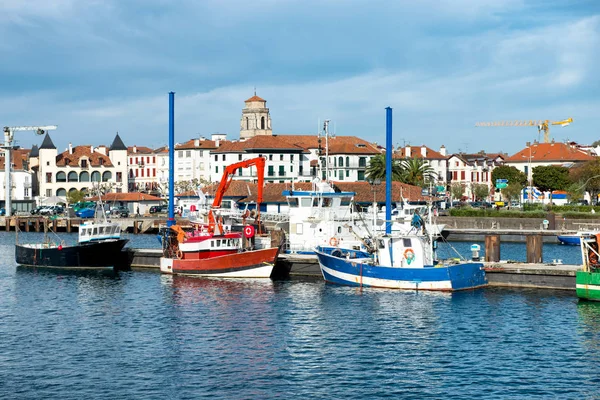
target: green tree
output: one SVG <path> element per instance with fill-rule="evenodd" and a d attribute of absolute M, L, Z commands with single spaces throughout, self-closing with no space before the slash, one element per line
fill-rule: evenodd
<path fill-rule="evenodd" d="M 511 201 L 520 199 L 523 187 L 521 184 L 513 182 L 514 183 L 509 183 L 506 188 L 501 189 L 501 193 L 505 200 L 510 204 Z"/>
<path fill-rule="evenodd" d="M 596 160 L 589 161 L 581 165 L 570 170 L 570 177 L 573 182 L 577 182 L 581 191 L 585 190 L 589 193 L 592 199 L 597 199 L 597 197 L 600 192 L 600 159 L 594 159 Z M 575 185 L 573 188 L 578 189 Z"/>
<path fill-rule="evenodd" d="M 583 185 L 579 182 L 576 182 L 571 184 L 564 190 L 566 190 L 569 197 L 569 201 L 574 202 L 578 200 L 583 199 L 584 195 L 584 189 L 583 189 L 585 185 Z"/>
<path fill-rule="evenodd" d="M 490 193 L 488 185 L 484 184 L 472 184 L 471 188 L 473 193 L 476 200 L 481 200 L 479 201 L 486 199 L 489 195 Z"/>
<path fill-rule="evenodd" d="M 453 199 L 461 200 L 464 192 L 465 188 L 464 184 L 456 182 L 455 182 L 451 184 L 450 191 Z"/>
<path fill-rule="evenodd" d="M 78 202 L 83 201 L 86 196 L 86 192 L 82 190 L 74 190 L 69 192 L 68 192 L 66 196 L 67 201 L 69 204 L 73 204 Z"/>
<path fill-rule="evenodd" d="M 540 166 L 533 168 L 533 184 L 541 190 L 544 191 L 550 191 L 550 207 L 552 204 L 552 191 L 557 190 L 565 190 L 572 182 L 569 177 L 569 169 L 565 167 L 551 165 L 549 166 Z"/>
<path fill-rule="evenodd" d="M 372 157 L 366 170 L 367 175 L 367 179 L 379 179 L 385 182 L 386 176 L 386 154 L 379 154 L 373 157 Z M 402 177 L 402 168 L 399 161 L 392 159 L 392 181 L 401 181 Z"/>
<path fill-rule="evenodd" d="M 404 183 L 423 187 L 429 181 L 434 179 L 435 173 L 433 168 L 421 158 L 407 158 L 402 160 L 400 164 L 402 171 L 400 180 Z"/>
<path fill-rule="evenodd" d="M 509 184 L 512 183 L 518 183 L 522 187 L 526 185 L 527 181 L 527 176 L 523 172 L 512 166 L 503 165 L 498 167 L 494 168 L 492 172 L 492 182 L 495 183 L 497 179 L 507 179 Z"/>

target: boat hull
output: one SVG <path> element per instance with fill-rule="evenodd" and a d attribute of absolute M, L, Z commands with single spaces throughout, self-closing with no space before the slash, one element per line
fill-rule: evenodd
<path fill-rule="evenodd" d="M 571 245 L 580 245 L 580 236 L 576 235 L 558 235 L 557 237 L 558 241 L 562 243 L 562 244 Z"/>
<path fill-rule="evenodd" d="M 208 277 L 239 278 L 270 278 L 279 252 L 279 248 L 269 248 L 267 249 L 255 250 L 209 258 L 199 259 L 179 259 L 162 257 L 160 261 L 160 266 L 161 272 L 171 274 L 181 274 Z"/>
<path fill-rule="evenodd" d="M 121 259 L 122 255 L 121 251 L 128 241 L 127 239 L 116 239 L 103 241 L 84 243 L 72 246 L 46 246 L 38 244 L 17 244 L 15 248 L 15 255 L 16 263 L 20 265 L 31 266 L 66 268 L 111 268 L 118 264 Z"/>
<path fill-rule="evenodd" d="M 600 272 L 593 272 L 577 271 L 576 276 L 576 292 L 577 296 L 581 299 L 596 301 L 600 301 Z"/>
<path fill-rule="evenodd" d="M 482 263 L 468 263 L 446 266 L 435 266 L 420 268 L 397 268 L 378 266 L 364 263 L 364 261 L 341 258 L 317 251 L 321 271 L 325 281 L 336 284 L 352 286 L 415 290 L 454 291 L 472 289 L 488 285 Z"/>

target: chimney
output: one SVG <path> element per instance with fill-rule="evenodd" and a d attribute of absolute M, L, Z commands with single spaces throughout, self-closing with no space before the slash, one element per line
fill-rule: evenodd
<path fill-rule="evenodd" d="M 406 158 L 410 158 L 411 156 L 411 149 L 410 145 L 405 147 L 405 156 Z"/>
<path fill-rule="evenodd" d="M 92 154 L 95 150 L 93 145 L 92 144 L 91 149 L 90 147 Z"/>
<path fill-rule="evenodd" d="M 427 148 L 424 146 L 422 146 L 421 149 L 421 154 L 423 158 L 426 158 L 427 154 Z"/>
<path fill-rule="evenodd" d="M 220 140 L 215 140 L 215 146 L 218 148 L 220 145 Z"/>
<path fill-rule="evenodd" d="M 135 144 L 133 147 L 133 153 L 137 153 L 137 147 Z"/>
<path fill-rule="evenodd" d="M 73 154 L 73 151 L 72 144 L 73 143 L 69 142 L 69 154 Z"/>
<path fill-rule="evenodd" d="M 447 154 L 446 149 L 444 145 L 441 146 L 439 151 L 442 156 L 447 156 Z"/>
<path fill-rule="evenodd" d="M 194 145 L 195 147 L 199 147 L 200 145 L 200 141 L 199 139 L 195 139 L 194 141 Z"/>

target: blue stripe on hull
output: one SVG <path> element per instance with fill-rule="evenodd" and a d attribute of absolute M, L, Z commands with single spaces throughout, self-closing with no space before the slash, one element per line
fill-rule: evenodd
<path fill-rule="evenodd" d="M 479 263 L 467 263 L 443 267 L 407 268 L 395 268 L 354 263 L 350 260 L 342 259 L 321 253 L 317 253 L 324 279 L 328 282 L 344 285 L 355 286 L 400 288 L 430 290 L 444 290 L 451 291 L 469 289 L 487 285 L 483 264 Z"/>
<path fill-rule="evenodd" d="M 571 245 L 580 245 L 580 238 L 579 236 L 565 235 L 558 235 L 557 238 L 561 243 Z"/>

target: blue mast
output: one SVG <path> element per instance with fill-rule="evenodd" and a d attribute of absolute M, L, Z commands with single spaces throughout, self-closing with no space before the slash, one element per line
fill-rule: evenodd
<path fill-rule="evenodd" d="M 393 156 L 392 139 L 392 107 L 386 107 L 386 217 L 386 233 L 387 235 L 391 234 L 391 209 L 392 187 L 392 160 Z"/>
<path fill-rule="evenodd" d="M 169 92 L 169 189 L 168 187 L 169 195 L 169 201 L 168 214 L 167 227 L 171 227 L 175 224 L 174 213 L 174 142 L 174 92 Z"/>

